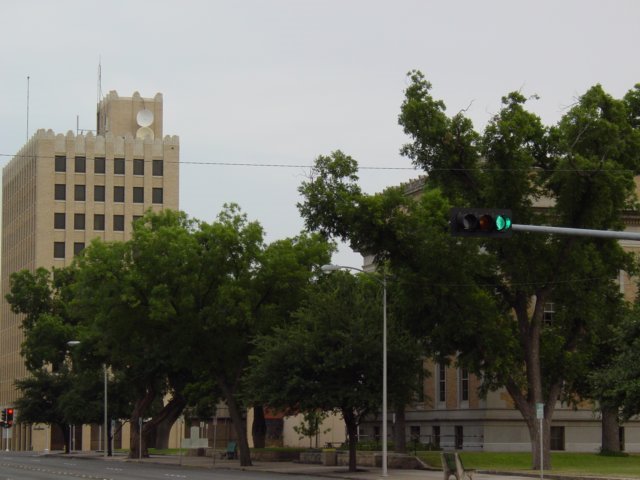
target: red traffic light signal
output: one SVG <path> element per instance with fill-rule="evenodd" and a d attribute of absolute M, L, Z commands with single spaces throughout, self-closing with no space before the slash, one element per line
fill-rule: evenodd
<path fill-rule="evenodd" d="M 11 427 L 13 423 L 14 410 L 13 408 L 10 408 L 6 409 L 6 421 L 7 427 Z"/>
<path fill-rule="evenodd" d="M 452 236 L 481 237 L 495 237 L 506 238 L 511 237 L 512 233 L 511 224 L 512 226 L 511 211 L 507 209 L 471 208 L 452 208 L 450 211 L 450 227 Z"/>

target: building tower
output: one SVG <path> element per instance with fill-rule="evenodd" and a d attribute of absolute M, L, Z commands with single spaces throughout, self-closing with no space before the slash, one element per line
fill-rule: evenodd
<path fill-rule="evenodd" d="M 9 291 L 9 278 L 12 273 L 20 270 L 66 266 L 94 238 L 113 241 L 130 239 L 132 222 L 149 210 L 178 209 L 179 179 L 179 140 L 177 136 L 163 136 L 163 110 L 162 95 L 158 93 L 152 98 L 142 98 L 137 91 L 130 97 L 120 97 L 113 90 L 97 106 L 97 133 L 56 135 L 52 130 L 39 130 L 4 168 L 2 178 L 2 307 L 0 311 L 0 407 L 11 407 L 18 396 L 13 382 L 28 375 L 19 351 L 22 341 L 21 318 L 11 312 L 5 296 Z M 19 423 L 12 431 L 12 449 L 28 449 L 32 446 L 30 430 Z"/>

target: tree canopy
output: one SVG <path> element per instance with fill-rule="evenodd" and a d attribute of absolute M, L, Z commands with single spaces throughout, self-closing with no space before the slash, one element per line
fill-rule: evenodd
<path fill-rule="evenodd" d="M 313 178 L 299 187 L 304 199 L 299 206 L 308 228 L 349 241 L 354 249 L 375 255 L 378 261 L 388 260 L 391 268 L 403 274 L 417 320 L 422 315 L 424 336 L 434 352 L 459 355 L 458 359 L 483 378 L 483 389 L 506 388 L 530 429 L 535 468 L 539 461 L 535 403 L 544 402 L 546 440 L 557 399 L 579 370 L 574 368 L 588 356 L 600 326 L 622 301 L 616 282 L 620 270 L 635 273 L 635 264 L 616 241 L 519 233 L 508 240 L 451 238 L 446 230 L 449 206 L 511 208 L 515 223 L 605 229 L 622 228 L 621 212 L 636 206 L 634 177 L 640 169 L 640 132 L 637 124 L 638 86 L 619 101 L 611 97 L 598 85 L 586 91 L 555 126 L 547 127 L 525 107 L 531 99 L 516 91 L 505 96 L 501 110 L 490 120 L 483 133 L 476 132 L 471 121 L 462 112 L 447 117 L 444 102 L 433 98 L 430 84 L 421 72 L 412 71 L 398 121 L 411 140 L 401 151 L 427 174 L 420 200 L 406 197 L 400 187 L 374 195 L 363 194 L 357 184 L 357 162 L 341 152 L 317 159 Z M 543 314 L 547 304 L 553 304 L 555 311 L 552 325 L 545 324 Z M 545 443 L 545 465 L 550 465 L 549 444 Z"/>
<path fill-rule="evenodd" d="M 365 275 L 352 275 L 346 272 L 335 272 L 326 278 L 321 278 L 310 287 L 301 308 L 296 311 L 294 322 L 275 328 L 272 333 L 258 337 L 255 342 L 256 348 L 246 379 L 252 396 L 273 407 L 289 411 L 333 411 L 341 414 L 347 426 L 350 455 L 349 465 L 352 472 L 356 467 L 357 428 L 363 416 L 380 411 L 382 391 L 382 323 L 380 303 L 380 284 Z M 414 387 L 419 375 L 421 363 L 417 342 L 399 328 L 391 328 L 388 343 L 390 390 L 397 392 L 402 388 L 407 389 L 407 383 Z"/>

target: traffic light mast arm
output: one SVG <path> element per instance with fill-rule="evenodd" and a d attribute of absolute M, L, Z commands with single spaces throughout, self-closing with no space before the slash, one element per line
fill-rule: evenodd
<path fill-rule="evenodd" d="M 543 226 L 516 224 L 512 224 L 511 229 L 514 231 L 521 231 L 538 233 L 555 234 L 579 236 L 597 237 L 604 238 L 633 240 L 640 241 L 640 233 L 636 232 L 621 231 L 599 230 L 561 227 Z"/>

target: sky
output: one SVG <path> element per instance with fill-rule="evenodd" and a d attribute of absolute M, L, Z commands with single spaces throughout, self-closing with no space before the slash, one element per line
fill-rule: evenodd
<path fill-rule="evenodd" d="M 180 208 L 196 219 L 213 222 L 225 203 L 238 203 L 249 219 L 261 222 L 268 242 L 297 235 L 305 227 L 295 204 L 300 201 L 298 186 L 309 177 L 311 165 L 318 156 L 341 150 L 359 162 L 361 189 L 372 194 L 421 175 L 399 151 L 409 140 L 397 122 L 410 70 L 419 69 L 433 85 L 432 94 L 445 102 L 450 116 L 464 109 L 480 132 L 500 107 L 500 97 L 514 90 L 540 98 L 527 104 L 547 124 L 554 124 L 588 87 L 598 83 L 614 97 L 620 97 L 640 81 L 640 1 L 632 0 L 227 0 L 54 0 L 1 0 L 0 7 L 0 162 L 2 168 L 39 127 L 61 133 L 83 129 L 94 129 L 99 86 L 103 95 L 115 89 L 120 96 L 164 94 L 164 133 L 181 137 Z M 363 260 L 343 244 L 333 263 L 359 267 Z"/>

